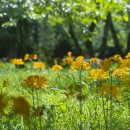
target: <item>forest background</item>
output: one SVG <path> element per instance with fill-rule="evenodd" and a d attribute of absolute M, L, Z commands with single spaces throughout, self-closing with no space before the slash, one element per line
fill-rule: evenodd
<path fill-rule="evenodd" d="M 44 59 L 46 62 L 50 63 L 52 59 L 61 58 L 65 55 L 67 51 L 72 51 L 74 56 L 83 55 L 87 58 L 94 57 L 105 58 L 112 55 L 116 54 L 120 54 L 123 56 L 130 51 L 130 4 L 129 0 L 1 0 L 0 5 L 0 58 L 4 58 L 23 57 L 27 53 L 34 53 L 38 54 L 40 59 Z"/>

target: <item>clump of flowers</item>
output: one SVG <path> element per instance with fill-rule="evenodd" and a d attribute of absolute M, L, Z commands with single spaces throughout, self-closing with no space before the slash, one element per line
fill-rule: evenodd
<path fill-rule="evenodd" d="M 38 55 L 36 54 L 27 54 L 29 53 L 25 54 L 24 58 L 25 62 L 27 60 L 37 60 L 38 59 Z"/>
<path fill-rule="evenodd" d="M 83 56 L 79 56 L 75 59 L 76 60 L 72 62 L 71 67 L 74 69 L 84 70 L 88 68 L 90 65 L 89 63 L 85 61 Z"/>
<path fill-rule="evenodd" d="M 64 68 L 60 65 L 56 64 L 52 66 L 52 69 L 55 70 L 62 70 Z"/>
<path fill-rule="evenodd" d="M 93 58 L 91 58 L 90 61 L 91 64 L 95 63 L 99 64 L 100 60 L 99 58 L 95 57 Z"/>
<path fill-rule="evenodd" d="M 112 57 L 110 59 L 118 63 L 120 62 L 121 59 L 122 61 L 122 57 L 118 54 L 117 54 Z"/>
<path fill-rule="evenodd" d="M 130 59 L 122 59 L 120 62 L 120 67 L 126 67 L 130 68 Z"/>
<path fill-rule="evenodd" d="M 100 68 L 105 71 L 108 71 L 111 65 L 111 60 L 109 59 L 104 59 L 106 60 L 100 61 Z"/>
<path fill-rule="evenodd" d="M 15 65 L 24 65 L 24 62 L 22 58 L 15 58 L 11 60 L 11 63 Z"/>
<path fill-rule="evenodd" d="M 33 68 L 36 69 L 40 68 L 41 69 L 45 69 L 45 63 L 44 63 L 40 61 L 38 62 L 33 62 Z"/>
<path fill-rule="evenodd" d="M 130 51 L 125 57 L 125 58 L 130 59 Z"/>
<path fill-rule="evenodd" d="M 44 76 L 36 75 L 33 75 L 29 76 L 24 80 L 23 85 L 26 86 L 38 89 L 45 89 L 48 85 L 48 81 L 46 77 Z"/>
<path fill-rule="evenodd" d="M 30 106 L 28 102 L 23 98 L 25 97 L 20 96 L 16 98 L 13 98 L 13 111 L 15 114 L 19 114 L 26 118 L 28 118 L 30 113 Z"/>
<path fill-rule="evenodd" d="M 67 52 L 67 57 L 63 58 L 63 60 L 62 60 L 64 65 L 65 64 L 71 65 L 73 61 L 72 52 L 68 51 L 70 52 Z"/>
<path fill-rule="evenodd" d="M 89 78 L 92 79 L 98 80 L 99 79 L 104 79 L 108 78 L 108 76 L 107 72 L 103 71 L 105 70 L 99 69 L 94 69 L 90 71 Z"/>
<path fill-rule="evenodd" d="M 115 86 L 111 86 L 107 84 L 105 84 L 103 83 L 99 88 L 99 94 L 103 96 L 103 95 L 107 96 L 111 96 L 112 95 L 117 101 L 121 101 L 121 89 L 119 87 Z"/>
<path fill-rule="evenodd" d="M 112 75 L 122 79 L 127 77 L 129 74 L 129 69 L 126 67 L 121 67 L 123 68 L 118 68 L 113 71 Z"/>

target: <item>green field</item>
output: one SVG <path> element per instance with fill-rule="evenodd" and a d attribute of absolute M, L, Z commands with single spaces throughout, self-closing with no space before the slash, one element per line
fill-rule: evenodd
<path fill-rule="evenodd" d="M 129 71 L 130 67 L 130 58 L 128 54 L 125 58 L 121 58 L 118 54 L 110 58 L 103 61 L 97 58 L 93 58 L 87 61 L 81 56 L 75 58 L 70 55 L 64 58 L 73 58 L 71 63 L 64 59 L 61 63 L 62 66 L 58 67 L 57 62 L 52 68 L 47 66 L 41 62 L 39 66 L 34 65 L 33 59 L 27 59 L 22 63 L 20 60 L 16 62 L 1 62 L 0 65 L 0 114 L 1 115 L 0 122 L 0 129 L 3 130 L 129 130 L 130 128 L 130 75 Z"/>

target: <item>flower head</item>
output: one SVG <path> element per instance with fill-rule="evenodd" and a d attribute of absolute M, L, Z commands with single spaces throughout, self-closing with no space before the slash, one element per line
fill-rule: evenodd
<path fill-rule="evenodd" d="M 13 98 L 13 112 L 16 114 L 21 114 L 23 117 L 28 118 L 30 113 L 29 114 L 30 110 L 29 112 L 30 106 L 26 100 L 25 101 L 24 97 L 20 96 L 16 98 Z"/>
<path fill-rule="evenodd" d="M 60 65 L 56 64 L 52 66 L 52 69 L 55 70 L 62 70 L 63 67 Z"/>
<path fill-rule="evenodd" d="M 38 89 L 44 88 L 45 89 L 47 87 L 48 83 L 48 81 L 46 77 L 44 76 L 36 75 L 33 75 L 29 76 L 25 79 L 23 83 L 24 85 L 25 86 L 26 86 Z"/>
<path fill-rule="evenodd" d="M 108 71 L 111 65 L 111 60 L 109 59 L 105 59 L 105 60 L 100 62 L 100 68 L 104 70 L 104 71 Z"/>
<path fill-rule="evenodd" d="M 78 56 L 78 58 L 77 56 L 75 60 L 78 61 L 84 61 L 84 57 L 82 56 Z"/>
<path fill-rule="evenodd" d="M 128 53 L 125 57 L 125 58 L 130 59 L 130 52 L 128 52 Z"/>
<path fill-rule="evenodd" d="M 89 78 L 94 79 L 104 79 L 108 78 L 108 76 L 107 72 L 106 72 L 101 69 L 95 69 L 91 70 L 91 71 L 89 75 Z"/>
<path fill-rule="evenodd" d="M 43 62 L 39 61 L 40 62 L 33 62 L 33 68 L 36 69 L 40 68 L 41 69 L 45 69 L 45 64 Z"/>
<path fill-rule="evenodd" d="M 129 74 L 129 69 L 126 67 L 121 67 L 123 68 L 118 68 L 113 71 L 112 75 L 118 77 L 122 79 L 127 77 Z"/>
<path fill-rule="evenodd" d="M 15 58 L 11 60 L 11 63 L 15 65 L 24 65 L 24 63 L 23 59 L 19 58 Z"/>
<path fill-rule="evenodd" d="M 72 63 L 71 65 L 73 69 L 76 69 L 83 70 L 87 69 L 90 65 L 88 62 L 80 60 L 77 60 L 73 62 Z"/>
<path fill-rule="evenodd" d="M 24 59 L 25 60 L 37 60 L 38 59 L 38 55 L 36 54 L 27 54 L 29 53 L 25 54 Z"/>

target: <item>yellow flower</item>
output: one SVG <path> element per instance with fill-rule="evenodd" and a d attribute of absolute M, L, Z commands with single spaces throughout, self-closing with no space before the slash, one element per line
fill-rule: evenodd
<path fill-rule="evenodd" d="M 90 63 L 99 63 L 100 59 L 95 57 L 90 59 Z"/>
<path fill-rule="evenodd" d="M 119 61 L 123 58 L 119 55 L 118 54 L 114 55 L 112 58 L 111 56 L 111 60 L 113 60 L 117 62 L 121 62 Z"/>
<path fill-rule="evenodd" d="M 91 70 L 91 71 L 89 75 L 89 78 L 94 79 L 104 79 L 108 78 L 108 74 L 104 71 L 101 69 L 95 69 Z"/>
<path fill-rule="evenodd" d="M 84 61 L 84 57 L 82 56 L 78 56 L 78 58 L 77 56 L 75 60 L 78 61 Z"/>
<path fill-rule="evenodd" d="M 122 78 L 126 78 L 129 74 L 129 69 L 126 67 L 122 67 L 124 68 L 119 68 L 114 70 L 112 74 L 114 76 L 116 76 L 122 79 Z"/>
<path fill-rule="evenodd" d="M 105 70 L 103 71 L 108 71 L 111 65 L 111 60 L 109 59 L 105 59 L 105 60 L 100 62 L 100 65 L 101 69 Z"/>
<path fill-rule="evenodd" d="M 90 65 L 88 62 L 80 60 L 75 60 L 77 61 L 72 62 L 72 68 L 75 69 L 79 69 L 83 70 L 88 68 Z"/>
<path fill-rule="evenodd" d="M 70 65 L 73 61 L 72 52 L 70 51 L 68 52 L 67 53 L 67 57 L 63 58 L 63 60 L 62 60 L 64 64 L 69 64 Z"/>
<path fill-rule="evenodd" d="M 15 65 L 24 65 L 24 63 L 23 59 L 19 58 L 15 58 L 11 60 L 11 63 Z"/>
<path fill-rule="evenodd" d="M 72 56 L 72 52 L 70 51 L 68 52 L 67 53 L 68 57 L 71 57 Z"/>
<path fill-rule="evenodd" d="M 130 52 L 128 52 L 128 53 L 125 57 L 125 58 L 130 59 Z"/>
<path fill-rule="evenodd" d="M 38 59 L 38 55 L 36 54 L 25 54 L 24 59 L 25 60 L 37 60 Z"/>
<path fill-rule="evenodd" d="M 130 68 L 130 59 L 124 59 L 120 60 L 120 67 L 126 67 Z"/>
<path fill-rule="evenodd" d="M 29 54 L 25 54 L 24 59 L 25 60 L 29 60 L 30 59 L 30 55 Z"/>
<path fill-rule="evenodd" d="M 16 98 L 13 98 L 13 112 L 16 114 L 21 114 L 24 118 L 28 118 L 30 113 L 29 108 L 30 110 L 30 105 L 28 103 L 24 98 L 25 97 L 20 96 Z"/>
<path fill-rule="evenodd" d="M 33 68 L 36 69 L 38 68 L 45 69 L 45 64 L 43 62 L 39 61 L 40 62 L 33 62 Z"/>
<path fill-rule="evenodd" d="M 33 54 L 32 57 L 33 60 L 37 60 L 38 59 L 38 55 L 37 54 Z"/>
<path fill-rule="evenodd" d="M 64 58 L 63 59 L 63 63 L 71 65 L 69 64 L 72 64 L 73 60 L 73 58 L 71 57 L 66 57 Z"/>
<path fill-rule="evenodd" d="M 56 64 L 52 66 L 52 69 L 55 70 L 62 70 L 63 67 L 60 65 Z"/>
<path fill-rule="evenodd" d="M 32 75 L 30 76 L 29 76 L 24 80 L 23 85 L 26 86 L 38 89 L 44 88 L 45 89 L 47 87 L 48 83 L 48 81 L 45 76 L 36 75 Z"/>

